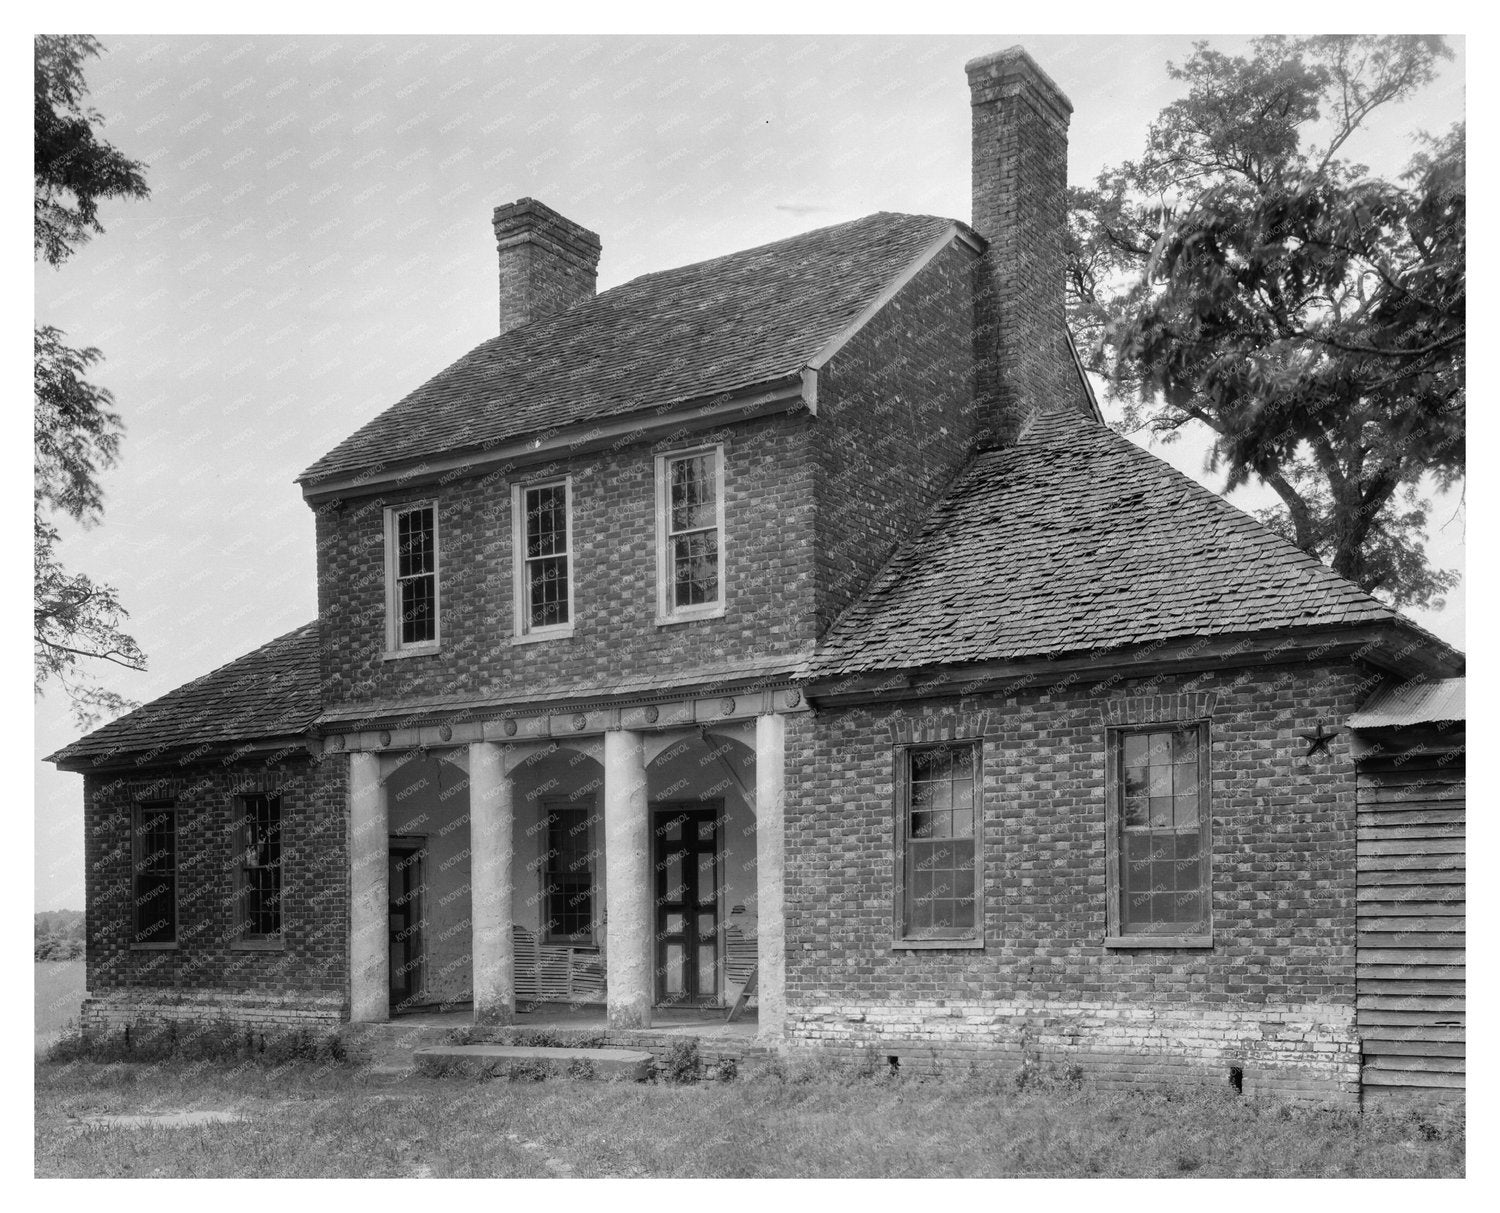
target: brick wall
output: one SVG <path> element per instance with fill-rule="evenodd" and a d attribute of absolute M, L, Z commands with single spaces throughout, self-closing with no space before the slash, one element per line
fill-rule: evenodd
<path fill-rule="evenodd" d="M 228 764 L 204 762 L 121 775 L 89 775 L 85 777 L 87 915 L 85 1023 L 122 1024 L 138 1014 L 184 1018 L 230 1017 L 257 1022 L 338 1020 L 347 1006 L 347 759 L 341 756 L 319 763 L 293 759 L 270 765 L 252 760 Z M 236 946 L 234 843 L 238 794 L 275 789 L 282 795 L 283 948 L 270 950 Z M 140 800 L 171 800 L 178 810 L 178 929 L 175 950 L 133 948 L 131 809 Z"/>
<path fill-rule="evenodd" d="M 599 236 L 534 199 L 524 198 L 496 208 L 492 219 L 498 250 L 499 333 L 522 325 L 551 317 L 595 295 L 601 244 Z"/>
<path fill-rule="evenodd" d="M 1072 105 L 1020 47 L 968 63 L 972 108 L 972 224 L 989 243 L 977 299 L 975 341 L 980 354 L 979 392 L 988 444 L 1004 445 L 1030 410 L 1066 406 L 1091 415 L 1066 338 L 1064 312 L 1067 134 Z"/>
<path fill-rule="evenodd" d="M 817 540 L 817 624 L 820 635 L 879 570 L 898 543 L 912 534 L 966 460 L 974 441 L 973 290 L 978 261 L 968 249 L 949 247 L 920 272 L 837 354 L 819 377 L 819 417 L 812 433 L 816 464 Z"/>
<path fill-rule="evenodd" d="M 338 507 L 317 507 L 319 606 L 323 629 L 325 707 L 360 701 L 504 693 L 655 675 L 669 681 L 676 671 L 803 651 L 813 640 L 811 531 L 813 498 L 806 414 L 776 415 L 677 438 L 658 447 L 646 442 L 521 470 L 466 478 L 430 488 L 343 501 Z M 722 618 L 656 625 L 655 452 L 721 440 L 725 458 L 726 612 Z M 572 637 L 513 646 L 511 483 L 572 474 L 575 632 Z M 385 625 L 383 506 L 436 498 L 441 556 L 441 653 L 383 661 Z"/>
<path fill-rule="evenodd" d="M 914 1047 L 932 1065 L 977 1057 L 1014 1061 L 1028 1047 L 1046 1059 L 1160 1080 L 1187 1068 L 1217 1080 L 1239 1063 L 1249 1089 L 1315 1090 L 1335 1099 L 1357 1090 L 1358 1044 L 1354 1031 L 1354 782 L 1346 744 L 1336 740 L 1333 755 L 1306 759 L 1300 733 L 1349 713 L 1363 694 L 1360 670 L 1344 665 L 1270 667 L 1098 685 L 1089 681 L 883 709 L 824 709 L 816 713 L 810 763 L 787 790 L 787 976 L 790 1036 L 794 1043 L 901 1053 Z M 1214 947 L 1210 950 L 1106 949 L 1105 720 L 1143 697 L 1179 694 L 1212 703 L 1212 826 Z M 984 713 L 984 949 L 905 951 L 891 946 L 895 876 L 892 719 L 918 731 L 958 711 Z"/>

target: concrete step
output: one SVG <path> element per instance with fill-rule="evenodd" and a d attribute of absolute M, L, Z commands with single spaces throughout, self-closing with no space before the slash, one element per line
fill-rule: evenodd
<path fill-rule="evenodd" d="M 418 1062 L 425 1058 L 458 1060 L 480 1065 L 496 1062 L 502 1065 L 542 1064 L 555 1073 L 576 1077 L 615 1078 L 637 1081 L 647 1081 L 652 1071 L 652 1055 L 644 1051 L 614 1048 L 578 1048 L 471 1044 L 467 1045 L 435 1045 L 416 1049 L 413 1056 Z"/>

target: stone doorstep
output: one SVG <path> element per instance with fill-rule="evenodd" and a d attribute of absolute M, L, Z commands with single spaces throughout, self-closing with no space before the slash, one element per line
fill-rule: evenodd
<path fill-rule="evenodd" d="M 415 1049 L 414 1058 L 443 1058 L 477 1060 L 496 1059 L 514 1061 L 536 1061 L 561 1064 L 563 1068 L 580 1061 L 587 1061 L 592 1068 L 591 1076 L 601 1078 L 620 1077 L 636 1081 L 646 1081 L 652 1072 L 652 1056 L 644 1051 L 614 1048 L 581 1048 L 501 1045 L 497 1044 L 471 1044 L 431 1046 Z"/>

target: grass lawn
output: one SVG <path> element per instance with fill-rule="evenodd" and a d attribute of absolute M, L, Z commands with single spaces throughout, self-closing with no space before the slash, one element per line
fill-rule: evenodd
<path fill-rule="evenodd" d="M 76 1021 L 85 991 L 84 960 L 79 959 L 66 961 L 34 961 L 35 996 L 34 1001 L 35 1032 L 38 1048 L 57 1034 L 70 1021 Z"/>
<path fill-rule="evenodd" d="M 1013 1176 L 1461 1176 L 1465 1165 L 1462 1117 L 1312 1112 L 1253 1106 L 1227 1092 L 1186 1096 L 1109 1095 L 1073 1088 L 1015 1090 L 1002 1085 L 847 1079 L 833 1074 L 748 1075 L 738 1081 L 683 1086 L 555 1080 L 540 1082 L 415 1077 L 394 1082 L 353 1066 L 234 1067 L 177 1060 L 167 1063 L 39 1063 L 36 1072 L 35 1166 L 39 1176 L 457 1176 L 486 1177 Z M 84 1118 L 104 1114 L 211 1110 L 238 1112 L 242 1122 L 146 1128 L 90 1125 Z"/>

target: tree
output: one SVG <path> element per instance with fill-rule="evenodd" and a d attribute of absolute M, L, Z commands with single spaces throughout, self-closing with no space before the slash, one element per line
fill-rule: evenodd
<path fill-rule="evenodd" d="M 92 384 L 83 376 L 103 357 L 96 348 L 69 348 L 61 331 L 49 325 L 34 329 L 34 669 L 37 694 L 54 679 L 68 696 L 81 727 L 134 705 L 127 699 L 88 680 L 85 663 L 101 661 L 143 670 L 145 659 L 135 641 L 120 629 L 128 615 L 112 588 L 65 569 L 56 552 L 61 535 L 51 518 L 60 512 L 87 527 L 102 519 L 103 492 L 97 476 L 117 461 L 124 427 L 108 391 Z M 34 256 L 56 268 L 103 228 L 98 219 L 98 203 L 103 198 L 148 196 L 142 167 L 96 135 L 103 118 L 82 104 L 87 92 L 81 65 L 101 48 L 90 36 L 41 36 L 35 39 Z"/>
<path fill-rule="evenodd" d="M 1249 57 L 1228 57 L 1200 42 L 1186 64 L 1167 68 L 1188 90 L 1151 125 L 1143 158 L 1103 172 L 1093 189 L 1070 190 L 1068 315 L 1091 367 L 1104 375 L 1130 429 L 1148 428 L 1169 441 L 1193 421 L 1214 432 L 1211 461 L 1226 471 L 1229 490 L 1256 476 L 1281 498 L 1261 519 L 1349 579 L 1399 605 L 1432 605 L 1458 578 L 1429 564 L 1423 551 L 1428 513 L 1424 478 L 1446 490 L 1464 473 L 1465 245 L 1464 126 L 1425 142 L 1398 183 L 1381 180 L 1339 154 L 1375 112 L 1429 83 L 1446 46 L 1432 37 L 1258 38 Z"/>

